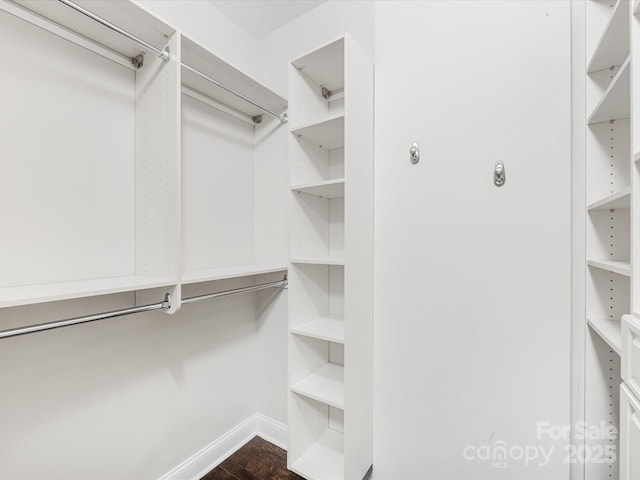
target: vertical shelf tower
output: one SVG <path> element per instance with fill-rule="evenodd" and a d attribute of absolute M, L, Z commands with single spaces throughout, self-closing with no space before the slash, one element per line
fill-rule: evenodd
<path fill-rule="evenodd" d="M 633 380 L 638 375 L 640 352 L 635 341 L 640 331 L 639 315 L 640 305 L 637 264 L 640 252 L 637 238 L 639 225 L 637 220 L 640 180 L 639 164 L 640 134 L 637 125 L 640 115 L 638 83 L 638 56 L 640 52 L 640 25 L 638 21 L 638 2 L 625 0 L 586 0 L 586 109 L 587 113 L 586 148 L 586 241 L 587 252 L 586 309 L 588 326 L 585 355 L 585 421 L 590 425 L 606 424 L 620 430 L 620 435 L 613 438 L 588 440 L 587 445 L 592 453 L 604 445 L 606 457 L 604 462 L 586 462 L 585 479 L 631 479 L 640 477 L 640 462 L 635 454 L 640 446 L 640 413 Z"/>
<path fill-rule="evenodd" d="M 289 81 L 290 106 L 289 173 L 290 182 L 289 351 L 288 378 L 289 468 L 307 479 L 361 479 L 372 467 L 372 326 L 373 304 L 373 68 L 371 62 L 351 38 L 347 35 L 291 62 Z"/>
<path fill-rule="evenodd" d="M 599 425 L 601 421 L 617 428 L 619 424 L 620 349 L 621 317 L 631 311 L 630 296 L 630 219 L 631 196 L 630 107 L 629 6 L 627 1 L 608 1 L 588 0 L 586 6 L 586 116 L 586 216 L 586 250 L 587 254 L 586 303 L 587 324 L 585 367 L 585 421 L 590 425 Z M 615 479 L 619 477 L 618 438 L 587 440 L 588 450 L 607 446 L 605 462 L 590 462 L 585 465 L 585 479 Z"/>
<path fill-rule="evenodd" d="M 640 478 L 640 404 L 640 243 L 640 194 L 640 17 L 640 0 L 622 2 L 630 12 L 628 21 L 630 53 L 629 57 L 631 94 L 630 109 L 631 133 L 630 137 L 631 149 L 631 222 L 632 226 L 631 271 L 631 310 L 632 314 L 623 316 L 621 342 L 621 366 L 620 370 L 622 383 L 620 391 L 620 453 L 619 462 L 620 478 Z"/>

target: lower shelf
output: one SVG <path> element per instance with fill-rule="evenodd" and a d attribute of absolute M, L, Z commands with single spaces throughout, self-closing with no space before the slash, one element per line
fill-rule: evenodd
<path fill-rule="evenodd" d="M 294 264 L 300 264 L 323 265 L 345 265 L 345 261 L 344 256 L 325 256 L 321 257 L 299 257 L 291 258 L 290 262 Z"/>
<path fill-rule="evenodd" d="M 622 343 L 621 336 L 621 321 L 617 320 L 601 319 L 587 319 L 587 322 L 591 329 L 595 332 L 619 355 L 621 355 L 621 347 Z"/>
<path fill-rule="evenodd" d="M 293 392 L 323 403 L 340 409 L 344 409 L 344 366 L 328 363 L 310 375 L 295 383 L 291 388 Z"/>
<path fill-rule="evenodd" d="M 247 265 L 223 267 L 199 270 L 195 270 L 183 272 L 182 277 L 182 284 L 187 284 L 219 280 L 277 272 L 287 270 L 287 266 L 284 264 L 262 265 L 251 264 Z"/>
<path fill-rule="evenodd" d="M 168 279 L 139 276 L 125 276 L 55 283 L 0 288 L 0 308 L 1 308 L 72 299 L 84 297 L 120 293 L 175 285 L 177 281 Z"/>
<path fill-rule="evenodd" d="M 610 260 L 590 259 L 586 262 L 590 266 L 621 275 L 629 277 L 631 276 L 631 266 L 629 260 Z"/>
<path fill-rule="evenodd" d="M 295 334 L 328 341 L 340 344 L 344 344 L 344 319 L 336 317 L 321 317 L 301 324 L 291 328 L 291 332 Z"/>
<path fill-rule="evenodd" d="M 333 430 L 329 429 L 291 466 L 291 470 L 309 480 L 340 480 L 344 479 L 344 443 L 343 434 Z"/>

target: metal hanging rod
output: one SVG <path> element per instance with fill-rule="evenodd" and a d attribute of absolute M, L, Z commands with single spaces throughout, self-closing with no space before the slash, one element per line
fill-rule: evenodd
<path fill-rule="evenodd" d="M 95 21 L 132 41 L 147 50 L 154 53 L 167 63 L 170 58 L 170 53 L 168 49 L 162 50 L 154 46 L 135 36 L 97 15 L 69 0 L 57 0 L 61 3 L 81 14 Z M 182 62 L 182 68 L 205 80 L 253 105 L 268 114 L 280 120 L 281 124 L 286 124 L 288 120 L 287 113 L 279 114 L 263 106 L 231 88 Z M 136 67 L 142 67 L 142 57 L 135 57 L 132 61 Z"/>
<path fill-rule="evenodd" d="M 171 307 L 171 299 L 169 294 L 166 294 L 164 301 L 158 303 L 101 313 L 93 315 L 80 317 L 38 324 L 10 329 L 0 331 L 0 339 L 13 337 L 81 324 L 133 314 L 157 310 L 168 309 Z M 226 296 L 271 288 L 282 287 L 286 287 L 288 283 L 286 274 L 283 279 L 279 281 L 208 294 L 183 299 L 181 303 L 184 304 Z"/>
<path fill-rule="evenodd" d="M 282 280 L 253 286 L 239 288 L 215 293 L 196 296 L 182 299 L 181 304 L 186 304 L 204 300 L 208 300 L 231 295 L 256 291 L 266 289 L 280 287 L 285 287 L 289 284 L 286 273 Z"/>
<path fill-rule="evenodd" d="M 171 308 L 171 302 L 170 295 L 166 294 L 164 301 L 159 303 L 129 308 L 86 316 L 57 321 L 38 324 L 0 331 L 0 339 L 7 338 L 34 333 L 75 325 L 123 316 L 133 314 L 156 310 L 167 309 Z"/>
<path fill-rule="evenodd" d="M 234 95 L 251 104 L 272 116 L 280 120 L 281 124 L 286 124 L 288 120 L 288 117 L 286 113 L 280 115 L 254 101 L 249 98 L 201 72 L 183 63 L 181 63 L 182 68 L 226 91 Z"/>
<path fill-rule="evenodd" d="M 162 50 L 127 32 L 99 16 L 68 0 L 57 0 L 61 3 L 67 6 L 119 34 L 127 38 L 142 47 L 154 53 L 165 62 L 168 62 L 170 58 L 170 54 L 168 49 Z"/>

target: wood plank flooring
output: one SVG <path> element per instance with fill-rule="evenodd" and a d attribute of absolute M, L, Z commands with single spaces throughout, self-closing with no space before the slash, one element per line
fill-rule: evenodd
<path fill-rule="evenodd" d="M 286 451 L 257 436 L 256 436 L 200 480 L 304 480 L 303 478 L 288 470 L 286 466 Z"/>

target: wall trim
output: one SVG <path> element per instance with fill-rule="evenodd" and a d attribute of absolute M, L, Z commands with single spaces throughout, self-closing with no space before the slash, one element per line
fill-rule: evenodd
<path fill-rule="evenodd" d="M 286 450 L 287 440 L 287 426 L 260 413 L 256 413 L 234 427 L 205 447 L 161 477 L 159 480 L 197 480 L 213 469 L 256 435 Z"/>

